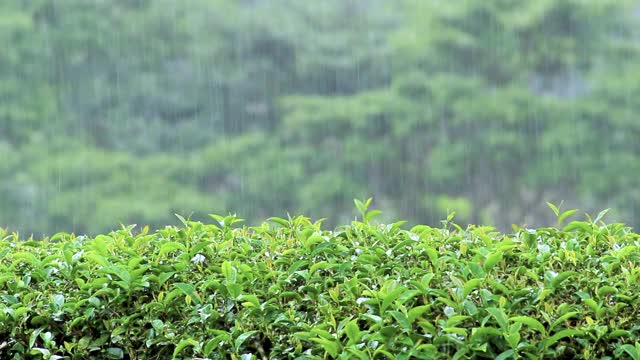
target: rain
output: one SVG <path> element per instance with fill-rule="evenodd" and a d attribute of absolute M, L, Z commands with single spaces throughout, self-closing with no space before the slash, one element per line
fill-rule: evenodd
<path fill-rule="evenodd" d="M 636 231 L 640 218 L 640 0 L 0 0 L 0 359 L 386 359 L 640 359 L 640 236 Z"/>
<path fill-rule="evenodd" d="M 306 215 L 313 219 L 326 218 L 327 228 L 350 222 L 357 214 L 353 200 L 374 197 L 373 206 L 383 212 L 379 221 L 437 225 L 455 211 L 455 223 L 490 225 L 504 231 L 515 225 L 530 227 L 554 225 L 556 218 L 547 203 L 593 215 L 610 207 L 607 219 L 634 226 L 639 222 L 640 186 L 640 123 L 635 117 L 640 107 L 639 2 L 618 0 L 550 1 L 327 0 L 323 1 L 258 0 L 8 1 L 0 5 L 0 227 L 36 238 L 61 232 L 94 235 L 134 224 L 155 229 L 180 222 L 175 215 L 210 223 L 209 214 L 236 214 L 248 224 L 258 224 L 272 216 Z"/>

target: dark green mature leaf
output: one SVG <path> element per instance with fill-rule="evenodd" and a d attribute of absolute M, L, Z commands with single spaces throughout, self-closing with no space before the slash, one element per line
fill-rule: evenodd
<path fill-rule="evenodd" d="M 633 360 L 637 360 L 640 359 L 640 344 L 638 343 L 637 342 L 635 346 L 628 344 L 621 345 L 620 348 L 621 349 L 629 355 Z"/>
<path fill-rule="evenodd" d="M 514 356 L 514 350 L 510 349 L 499 354 L 495 359 L 498 360 L 505 360 L 510 358 Z"/>
<path fill-rule="evenodd" d="M 112 347 L 107 349 L 107 358 L 112 359 L 123 359 L 124 357 L 124 351 L 120 348 L 119 348 Z"/>
<path fill-rule="evenodd" d="M 254 330 L 243 333 L 236 338 L 234 342 L 235 351 L 239 351 L 243 345 L 247 340 L 259 332 L 257 330 Z"/>

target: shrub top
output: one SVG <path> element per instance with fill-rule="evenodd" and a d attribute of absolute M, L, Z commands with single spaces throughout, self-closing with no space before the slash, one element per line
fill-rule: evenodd
<path fill-rule="evenodd" d="M 465 230 L 445 220 L 441 229 L 422 225 L 402 230 L 403 221 L 390 225 L 370 224 L 366 218 L 328 232 L 305 217 L 289 219 L 272 218 L 258 227 L 236 227 L 237 218 L 215 216 L 219 224 L 205 224 L 182 219 L 184 226 L 134 234 L 131 227 L 92 238 L 61 233 L 41 241 L 22 241 L 15 235 L 0 234 L 0 357 L 4 359 L 46 358 L 53 359 L 163 359 L 167 358 L 222 359 L 349 359 L 542 358 L 638 358 L 640 330 L 640 237 L 622 224 L 598 224 L 592 221 L 573 222 L 564 228 L 515 229 L 512 234 L 501 234 L 488 227 L 469 226 Z"/>

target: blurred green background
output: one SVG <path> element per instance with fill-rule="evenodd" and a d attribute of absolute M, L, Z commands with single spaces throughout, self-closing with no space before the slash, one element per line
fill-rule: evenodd
<path fill-rule="evenodd" d="M 512 223 L 534 226 L 554 223 L 545 201 L 565 203 L 589 212 L 611 207 L 616 218 L 634 226 L 640 219 L 640 50 L 640 2 L 620 0 L 333 0 L 311 1 L 285 0 L 8 0 L 0 2 L 0 226 L 25 233 L 48 234 L 61 231 L 92 234 L 118 228 L 120 223 L 159 226 L 176 223 L 174 212 L 201 220 L 211 213 L 235 213 L 253 223 L 289 213 L 328 218 L 329 225 L 351 220 L 356 215 L 352 199 L 373 196 L 385 219 L 437 225 L 449 209 L 457 211 L 457 222 L 489 224 L 508 229 Z"/>

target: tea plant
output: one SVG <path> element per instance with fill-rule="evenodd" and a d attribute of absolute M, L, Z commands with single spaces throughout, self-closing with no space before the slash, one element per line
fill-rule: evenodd
<path fill-rule="evenodd" d="M 132 226 L 92 238 L 61 233 L 41 241 L 21 240 L 16 234 L 1 233 L 0 247 L 0 357 L 4 359 L 150 359 L 181 358 L 204 359 L 501 359 L 538 358 L 640 359 L 640 236 L 621 224 L 604 224 L 600 220 L 574 221 L 561 228 L 568 215 L 557 210 L 558 226 L 535 229 L 515 228 L 512 234 L 499 234 L 489 227 L 473 226 L 464 229 L 452 223 L 452 215 L 438 228 L 421 225 L 405 230 L 401 221 L 387 226 L 371 222 L 378 211 L 368 211 L 369 202 L 355 202 L 363 219 L 331 231 L 303 216 L 288 219 L 272 218 L 257 227 L 237 226 L 241 219 L 213 215 L 214 225 L 181 219 L 183 227 L 167 227 L 151 234 L 147 228 L 134 235 Z"/>

